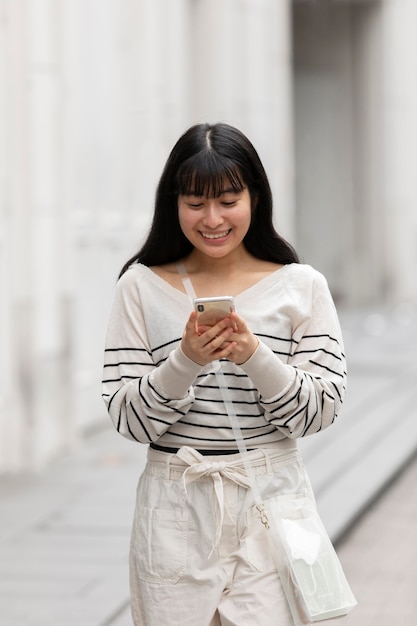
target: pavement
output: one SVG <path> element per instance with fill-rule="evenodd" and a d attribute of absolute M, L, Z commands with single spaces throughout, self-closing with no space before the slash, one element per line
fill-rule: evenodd
<path fill-rule="evenodd" d="M 411 308 L 360 313 L 342 312 L 341 317 L 348 356 L 350 383 L 345 407 L 336 426 L 300 444 L 315 489 L 320 511 L 332 537 L 359 605 L 342 623 L 346 626 L 406 626 L 417 623 L 417 502 L 415 485 L 417 480 L 417 358 L 417 316 Z M 103 412 L 102 427 L 81 442 L 77 449 L 38 474 L 0 477 L 0 626 L 132 626 L 129 611 L 127 560 L 136 484 L 145 461 L 146 448 L 122 438 L 114 431 Z"/>

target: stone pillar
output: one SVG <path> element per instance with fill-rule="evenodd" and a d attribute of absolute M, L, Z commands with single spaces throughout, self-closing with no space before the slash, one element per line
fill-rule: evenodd
<path fill-rule="evenodd" d="M 67 104 L 66 137 L 68 204 L 74 297 L 74 350 L 73 369 L 74 391 L 74 418 L 78 430 L 90 429 L 106 418 L 98 384 L 102 363 L 103 344 L 114 287 L 120 267 L 139 247 L 150 224 L 156 186 L 171 145 L 186 125 L 187 31 L 187 0 L 122 0 L 85 0 L 81 3 L 65 0 L 67 68 L 70 98 Z"/>
<path fill-rule="evenodd" d="M 10 1 L 3 4 L 6 20 L 6 60 L 7 68 L 6 99 L 8 130 L 6 138 L 7 164 L 6 174 L 9 250 L 8 287 L 10 370 L 12 398 L 2 419 L 1 439 L 6 443 L 0 463 L 3 471 L 39 468 L 67 444 L 70 432 L 68 390 L 68 317 L 65 275 L 66 261 L 62 193 L 61 95 L 60 50 L 60 3 L 53 0 L 35 0 L 16 2 Z"/>
<path fill-rule="evenodd" d="M 275 202 L 277 227 L 287 238 L 294 238 L 294 211 L 292 89 L 291 44 L 291 0 L 229 0 L 200 0 L 191 11 L 192 27 L 190 97 L 192 104 L 191 116 L 194 121 L 224 121 L 236 126 L 246 133 L 256 147 L 265 166 L 272 186 Z"/>
<path fill-rule="evenodd" d="M 279 2 L 273 1 L 268 3 L 268 10 L 265 15 L 265 34 L 259 33 L 259 38 L 265 37 L 265 61 L 267 69 L 267 74 L 264 79 L 264 88 L 270 85 L 270 102 L 267 104 L 265 114 L 260 121 L 263 126 L 263 145 L 267 147 L 265 158 L 268 173 L 270 178 L 274 196 L 275 220 L 278 230 L 296 246 L 295 211 L 294 135 L 293 104 L 293 82 L 291 20 L 292 4 L 291 0 L 283 0 Z"/>
<path fill-rule="evenodd" d="M 4 37 L 5 63 L 6 71 L 2 82 L 7 123 L 5 130 L 5 170 L 3 204 L 4 245 L 6 268 L 4 275 L 5 296 L 3 300 L 8 330 L 8 340 L 6 344 L 6 353 L 8 357 L 8 389 L 4 391 L 4 404 L 1 408 L 1 445 L 0 471 L 15 471 L 32 462 L 33 454 L 31 441 L 35 427 L 32 402 L 34 389 L 33 378 L 33 301 L 31 287 L 33 280 L 33 268 L 31 250 L 32 213 L 31 208 L 30 144 L 29 140 L 30 110 L 28 105 L 29 49 L 26 2 L 14 3 L 10 1 L 3 4 L 2 32 Z"/>
<path fill-rule="evenodd" d="M 129 95 L 131 110 L 130 118 L 134 128 L 135 140 L 133 182 L 135 186 L 135 208 L 133 217 L 133 229 L 138 234 L 148 228 L 153 210 L 155 190 L 169 151 L 176 140 L 185 129 L 188 123 L 189 96 L 192 87 L 187 83 L 189 58 L 188 23 L 188 0 L 177 0 L 173 2 L 166 0 L 132 0 L 128 11 L 130 22 L 127 32 L 131 42 L 130 73 L 131 86 Z M 139 241 L 136 234 L 135 248 Z"/>
<path fill-rule="evenodd" d="M 383 3 L 384 27 L 383 49 L 384 65 L 384 83 L 383 114 L 385 118 L 385 147 L 384 151 L 385 165 L 384 185 L 385 197 L 385 216 L 387 223 L 386 239 L 384 243 L 388 260 L 389 280 L 387 287 L 387 294 L 393 302 L 417 302 L 417 282 L 415 276 L 415 269 L 417 265 L 417 180 L 416 172 L 417 154 L 417 39 L 416 35 L 417 15 L 417 3 L 413 0 L 387 0 Z"/>
<path fill-rule="evenodd" d="M 383 152 L 381 107 L 382 79 L 383 71 L 381 59 L 381 3 L 377 2 L 339 3 L 296 3 L 294 9 L 294 52 L 295 82 L 297 201 L 297 223 L 301 255 L 306 261 L 325 273 L 337 303 L 370 305 L 380 301 L 385 278 L 384 234 L 385 226 L 382 205 Z"/>
<path fill-rule="evenodd" d="M 0 34 L 1 38 L 1 71 L 0 84 L 2 113 L 1 120 L 1 187 L 0 191 L 1 301 L 0 310 L 2 331 L 0 407 L 0 472 L 20 470 L 30 450 L 29 444 L 32 422 L 30 400 L 32 393 L 30 336 L 27 323 L 23 330 L 18 322 L 28 319 L 29 304 L 27 293 L 32 274 L 29 231 L 30 211 L 29 144 L 28 138 L 29 112 L 27 104 L 28 36 L 26 25 L 26 2 L 14 3 L 10 0 L 1 4 Z M 26 360 L 22 357 L 25 348 Z"/>

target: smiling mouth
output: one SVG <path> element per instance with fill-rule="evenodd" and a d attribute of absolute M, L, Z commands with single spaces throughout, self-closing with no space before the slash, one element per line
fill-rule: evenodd
<path fill-rule="evenodd" d="M 214 233 L 201 232 L 201 234 L 203 238 L 212 240 L 219 239 L 226 237 L 231 231 L 233 229 L 230 229 L 225 231 Z"/>

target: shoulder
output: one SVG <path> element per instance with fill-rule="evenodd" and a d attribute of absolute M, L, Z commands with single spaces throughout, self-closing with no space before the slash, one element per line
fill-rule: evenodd
<path fill-rule="evenodd" d="M 310 311 L 314 309 L 316 312 L 321 309 L 327 310 L 330 304 L 333 308 L 333 299 L 325 276 L 320 272 L 311 266 L 304 264 L 291 264 L 284 269 L 284 275 L 285 288 L 289 298 L 296 308 L 302 311 Z"/>
<path fill-rule="evenodd" d="M 151 270 L 146 266 L 142 264 L 138 263 L 134 263 L 126 270 L 118 280 L 118 287 L 123 289 L 130 288 L 135 285 L 139 284 L 144 278 L 149 279 L 151 275 Z"/>
<path fill-rule="evenodd" d="M 319 323 L 320 320 L 327 323 L 335 317 L 335 305 L 325 276 L 320 272 L 311 266 L 304 264 L 292 264 L 283 267 L 284 297 L 288 308 L 291 312 L 293 320 L 295 326 L 306 322 L 306 320 L 314 320 L 314 324 Z"/>
<path fill-rule="evenodd" d="M 327 288 L 327 281 L 324 275 L 310 265 L 305 264 L 294 263 L 286 266 L 283 269 L 283 276 L 288 287 L 291 287 L 295 289 L 305 289 L 309 287 L 313 288 L 315 285 Z"/>
<path fill-rule="evenodd" d="M 146 266 L 138 263 L 134 263 L 128 268 L 117 281 L 116 290 L 116 297 L 120 298 L 123 300 L 136 300 L 140 298 L 142 293 L 147 292 L 147 286 L 150 286 L 152 279 L 152 271 Z"/>

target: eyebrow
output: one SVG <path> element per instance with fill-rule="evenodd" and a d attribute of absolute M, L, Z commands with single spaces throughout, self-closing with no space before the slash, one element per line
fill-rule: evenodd
<path fill-rule="evenodd" d="M 236 194 L 241 193 L 241 191 L 236 191 L 233 187 L 229 187 L 229 188 L 222 190 L 221 191 L 219 195 L 222 195 L 227 193 L 231 193 Z"/>
<path fill-rule="evenodd" d="M 242 193 L 243 189 L 240 191 L 237 190 L 232 187 L 228 187 L 228 188 L 220 190 L 218 194 L 216 194 L 216 197 L 220 197 L 222 195 L 230 193 L 233 194 L 238 194 Z M 205 197 L 205 194 L 198 194 L 193 190 L 191 190 L 182 195 L 186 195 L 198 197 Z"/>

